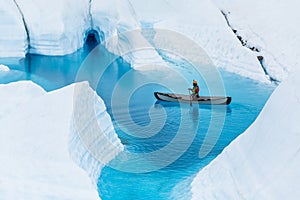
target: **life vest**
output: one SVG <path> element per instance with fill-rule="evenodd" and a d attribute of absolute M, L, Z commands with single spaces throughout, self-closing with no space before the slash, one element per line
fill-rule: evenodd
<path fill-rule="evenodd" d="M 200 87 L 196 86 L 195 91 L 196 94 L 200 93 L 199 92 L 199 88 Z"/>
<path fill-rule="evenodd" d="M 193 93 L 194 94 L 198 94 L 199 92 L 199 86 L 194 86 L 192 91 Z"/>

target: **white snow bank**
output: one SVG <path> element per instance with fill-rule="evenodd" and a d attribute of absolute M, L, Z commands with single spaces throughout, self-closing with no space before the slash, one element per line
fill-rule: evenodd
<path fill-rule="evenodd" d="M 24 57 L 27 46 L 27 37 L 25 29 L 23 23 L 22 18 L 15 4 L 11 1 L 4 0 L 0 0 L 0 57 Z"/>
<path fill-rule="evenodd" d="M 29 36 L 29 53 L 49 55 L 63 55 L 72 53 L 82 47 L 88 31 L 94 29 L 100 34 L 100 38 L 107 41 L 105 44 L 108 50 L 115 54 L 120 55 L 128 62 L 132 64 L 133 68 L 137 68 L 154 63 L 159 64 L 165 64 L 152 46 L 144 37 L 141 33 L 139 21 L 136 19 L 135 12 L 129 1 L 117 0 L 110 1 L 100 0 L 95 0 L 91 1 L 83 0 L 56 0 L 52 1 L 42 0 L 16 0 L 16 4 L 5 2 L 1 0 L 2 8 L 5 15 L 1 16 L 1 22 L 0 26 L 4 31 L 0 31 L 0 38 L 1 44 L 0 55 L 2 50 L 4 57 L 17 56 L 24 57 L 27 52 L 27 36 L 25 30 L 26 25 Z M 128 35 L 120 34 L 132 30 L 136 30 L 133 37 L 129 33 Z M 17 30 L 11 35 L 12 28 Z M 139 49 L 141 46 L 148 49 L 144 50 Z M 22 20 L 22 15 L 24 18 L 24 24 Z M 19 5 L 20 11 L 17 8 Z"/>
<path fill-rule="evenodd" d="M 72 117 L 74 92 L 74 88 L 78 86 L 82 88 L 86 93 L 93 93 L 92 89 L 85 83 L 74 84 L 59 90 L 48 93 L 44 92 L 41 88 L 31 82 L 18 82 L 6 85 L 0 85 L 0 97 L 1 101 L 0 108 L 2 114 L 4 109 L 6 114 L 1 117 L 0 122 L 1 131 L 0 134 L 0 174 L 1 178 L 0 185 L 0 199 L 89 199 L 99 199 L 96 188 L 83 170 L 78 167 L 71 158 L 70 153 L 73 159 L 80 160 L 77 156 L 82 156 L 83 161 L 90 154 L 87 150 L 79 152 L 75 149 L 70 148 L 75 146 L 69 145 L 70 140 L 69 135 L 70 122 Z M 96 167 L 94 163 L 85 162 L 84 168 L 90 167 L 94 169 L 101 170 L 103 164 Z M 97 109 L 103 112 L 101 116 L 105 115 L 105 107 L 102 101 L 97 101 Z M 106 119 L 102 122 L 100 117 L 97 122 L 105 127 L 112 125 Z M 119 141 L 115 135 L 109 138 L 116 140 L 115 145 Z M 83 146 L 77 148 L 83 149 Z M 102 149 L 106 147 L 98 147 Z"/>
<path fill-rule="evenodd" d="M 298 25 L 299 23 L 300 13 L 297 11 L 300 5 L 300 1 L 291 0 L 285 1 L 269 0 L 265 1 L 255 0 L 242 1 L 236 0 L 214 0 L 219 9 L 224 11 L 226 13 L 232 27 L 237 30 L 237 34 L 241 36 L 248 45 L 258 48 L 261 51 L 258 54 L 263 56 L 265 66 L 270 76 L 280 81 L 284 80 L 288 75 L 291 70 L 300 64 L 299 60 L 300 54 L 299 45 L 300 47 L 300 30 Z"/>
<path fill-rule="evenodd" d="M 298 199 L 300 195 L 299 184 L 300 186 L 300 174 L 299 170 L 300 166 L 300 128 L 299 124 L 300 112 L 300 91 L 299 87 L 300 81 L 299 77 L 300 71 L 298 68 L 284 83 L 279 85 L 254 123 L 241 135 L 235 140 L 210 164 L 197 175 L 192 184 L 193 199 Z"/>
<path fill-rule="evenodd" d="M 232 72 L 257 80 L 265 82 L 267 81 L 266 77 L 255 54 L 242 46 L 231 30 L 227 25 L 225 20 L 218 8 L 208 0 L 199 1 L 197 0 L 192 0 L 183 2 L 178 0 L 177 1 L 157 0 L 146 2 L 135 0 L 130 0 L 137 13 L 138 18 L 145 23 L 153 24 L 154 28 L 167 29 L 180 33 L 193 40 L 201 47 L 205 50 L 215 64 L 216 65 Z M 188 51 L 190 47 L 182 45 L 181 51 Z"/>
<path fill-rule="evenodd" d="M 30 40 L 30 53 L 52 55 L 63 55 L 71 53 L 75 51 L 83 46 L 85 32 L 90 27 L 89 14 L 89 1 L 79 0 L 54 0 L 50 1 L 46 0 L 16 0 L 23 14 L 28 29 Z"/>
<path fill-rule="evenodd" d="M 37 98 L 42 95 L 46 93 L 42 88 L 38 86 L 33 84 L 32 82 L 25 81 L 21 81 L 19 82 L 15 82 L 11 83 L 8 85 L 1 84 L 0 87 L 0 120 L 15 113 L 16 114 L 18 114 L 18 108 L 23 105 L 24 105 L 32 100 L 34 101 Z M 15 94 L 12 94 L 12 90 L 13 92 Z"/>

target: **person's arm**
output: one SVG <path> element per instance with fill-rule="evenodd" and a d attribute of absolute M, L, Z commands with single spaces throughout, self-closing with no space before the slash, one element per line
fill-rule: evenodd
<path fill-rule="evenodd" d="M 194 86 L 192 89 L 192 93 L 195 94 L 196 94 L 196 88 Z"/>

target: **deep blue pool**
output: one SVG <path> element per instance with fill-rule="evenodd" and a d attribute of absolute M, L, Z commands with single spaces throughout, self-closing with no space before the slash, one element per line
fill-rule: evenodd
<path fill-rule="evenodd" d="M 108 166 L 104 167 L 98 181 L 98 189 L 101 199 L 189 199 L 190 193 L 190 183 L 195 174 L 215 158 L 227 145 L 248 128 L 257 116 L 273 90 L 274 86 L 264 84 L 233 74 L 220 70 L 227 94 L 233 97 L 231 105 L 213 108 L 208 106 L 169 104 L 157 102 L 153 95 L 153 91 L 168 91 L 169 89 L 158 84 L 155 81 L 159 82 L 164 72 L 153 71 L 141 72 L 132 70 L 129 64 L 119 58 L 109 65 L 100 79 L 97 75 L 102 63 L 113 55 L 101 47 L 99 55 L 93 62 L 93 66 L 84 72 L 83 80 L 88 80 L 96 91 L 103 99 L 112 118 L 117 133 L 129 155 L 138 154 L 147 156 L 152 152 L 161 150 L 172 142 L 176 137 L 180 129 L 184 131 L 175 145 L 171 146 L 168 151 L 164 151 L 155 158 L 141 163 L 137 160 L 136 169 L 123 165 L 124 160 L 117 158 Z M 0 59 L 0 63 L 8 65 L 12 70 L 8 72 L 0 72 L 0 83 L 7 83 L 20 80 L 31 80 L 42 86 L 45 90 L 50 91 L 65 86 L 74 82 L 79 69 L 88 52 L 86 49 L 82 49 L 73 54 L 65 56 L 51 56 L 29 55 L 22 61 L 16 61 L 12 59 Z M 112 103 L 113 92 L 119 92 L 114 88 L 117 84 L 123 91 L 130 90 L 140 80 L 150 78 L 154 81 L 140 86 L 131 94 L 130 98 L 118 98 L 119 104 Z M 217 129 L 215 134 L 206 134 L 213 119 L 217 122 L 224 114 L 225 118 L 224 126 L 219 134 Z M 199 152 L 201 148 L 207 149 L 205 156 L 200 158 Z M 207 90 L 205 84 L 201 89 L 204 94 Z M 150 123 L 158 124 L 162 127 L 158 129 Z M 124 76 L 128 76 L 124 83 L 122 83 Z M 144 168 L 149 170 L 145 172 L 139 170 Z M 174 159 L 169 162 L 164 162 L 170 158 Z M 169 81 L 176 85 L 176 80 Z M 194 77 L 201 81 L 201 77 Z M 142 128 L 137 131 L 137 126 Z M 214 131 L 214 127 L 210 128 Z"/>

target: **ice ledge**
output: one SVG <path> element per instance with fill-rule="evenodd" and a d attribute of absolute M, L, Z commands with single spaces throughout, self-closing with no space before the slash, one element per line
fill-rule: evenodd
<path fill-rule="evenodd" d="M 80 166 L 87 171 L 95 185 L 97 180 L 99 177 L 102 167 L 107 164 L 117 156 L 124 148 L 116 134 L 110 117 L 106 111 L 105 105 L 103 101 L 89 86 L 87 82 L 75 85 L 73 100 L 73 111 L 70 130 L 70 134 L 69 147 L 72 158 Z"/>
<path fill-rule="evenodd" d="M 235 140 L 210 164 L 198 173 L 192 184 L 193 199 L 297 199 L 300 195 L 298 187 L 300 183 L 300 175 L 299 171 L 300 165 L 300 143 L 300 125 L 299 127 L 300 109 L 299 81 L 300 70 L 296 70 L 286 81 L 279 85 L 254 123 L 241 135 Z"/>
<path fill-rule="evenodd" d="M 104 164 L 89 162 L 92 157 L 88 155 L 88 151 L 83 152 L 79 150 L 85 149 L 81 146 L 74 146 L 75 143 L 68 144 L 73 137 L 69 137 L 70 126 L 70 122 L 72 118 L 73 107 L 74 91 L 77 86 L 81 87 L 85 94 L 93 94 L 92 89 L 88 87 L 88 83 L 81 83 L 73 84 L 62 89 L 47 93 L 34 83 L 25 81 L 4 85 L 0 85 L 0 99 L 12 99 L 0 105 L 0 114 L 4 108 L 9 108 L 9 112 L 1 117 L 0 122 L 1 131 L 0 134 L 0 172 L 1 179 L 0 184 L 0 199 L 44 199 L 99 199 L 96 187 L 88 177 L 85 171 L 76 165 L 72 159 L 72 157 L 75 161 L 82 160 L 81 166 L 91 174 L 92 171 L 96 175 Z M 123 149 L 116 135 L 109 135 L 115 133 L 112 129 L 107 136 L 118 146 Z M 108 120 L 111 118 L 98 118 L 100 126 L 110 127 L 111 122 L 101 120 L 104 119 Z M 106 116 L 103 102 L 98 98 L 98 111 L 103 112 L 103 116 Z M 106 160 L 107 163 L 117 152 L 117 151 Z M 19 107 L 13 107 L 17 103 Z M 101 149 L 106 147 L 102 145 Z"/>

